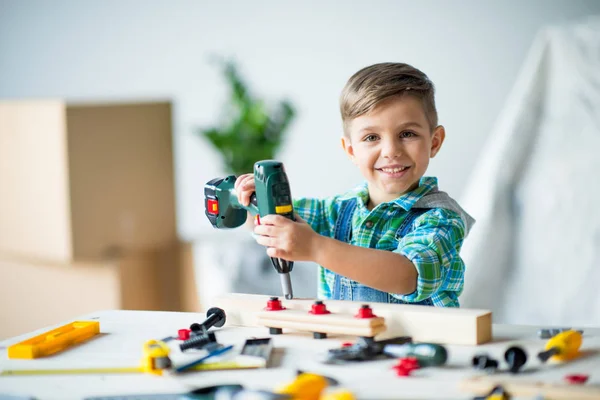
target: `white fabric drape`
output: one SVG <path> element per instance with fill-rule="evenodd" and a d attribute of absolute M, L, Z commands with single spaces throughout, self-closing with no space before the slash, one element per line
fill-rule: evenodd
<path fill-rule="evenodd" d="M 578 326 L 600 325 L 600 17 L 592 17 L 578 23 L 545 29 L 537 36 L 497 125 L 482 152 L 461 203 L 477 221 L 464 246 L 462 255 L 467 267 L 461 306 L 489 308 L 494 312 L 494 322 Z"/>

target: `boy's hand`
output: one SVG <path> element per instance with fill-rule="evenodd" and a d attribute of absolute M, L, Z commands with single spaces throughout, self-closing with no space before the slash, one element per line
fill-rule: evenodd
<path fill-rule="evenodd" d="M 280 258 L 290 261 L 313 261 L 315 257 L 316 243 L 320 236 L 302 219 L 296 214 L 296 222 L 285 217 L 277 215 L 268 215 L 262 218 L 259 225 L 255 226 L 254 233 L 260 235 L 256 237 L 257 242 L 267 248 L 267 255 L 271 257 Z"/>
<path fill-rule="evenodd" d="M 234 185 L 238 199 L 239 202 L 244 206 L 248 206 L 250 202 L 250 197 L 255 191 L 255 183 L 253 174 L 243 174 L 238 177 Z"/>

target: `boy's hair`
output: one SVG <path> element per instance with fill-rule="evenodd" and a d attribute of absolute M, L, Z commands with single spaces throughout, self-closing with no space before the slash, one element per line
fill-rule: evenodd
<path fill-rule="evenodd" d="M 419 98 L 422 102 L 425 114 L 432 130 L 438 125 L 438 119 L 434 97 L 434 86 L 430 79 L 420 70 L 404 63 L 379 63 L 364 68 L 355 73 L 348 81 L 342 91 L 340 98 L 340 108 L 345 136 L 348 136 L 348 124 L 351 120 L 371 111 L 381 102 L 391 97 L 406 94 Z"/>

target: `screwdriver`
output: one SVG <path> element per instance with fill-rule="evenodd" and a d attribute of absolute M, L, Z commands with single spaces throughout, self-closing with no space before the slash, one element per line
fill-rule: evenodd
<path fill-rule="evenodd" d="M 582 343 L 582 336 L 580 332 L 573 330 L 569 330 L 560 333 L 548 340 L 545 347 L 545 351 L 538 353 L 538 358 L 543 362 L 545 362 L 551 358 L 557 361 L 567 361 L 577 357 L 579 353 L 579 349 Z"/>
<path fill-rule="evenodd" d="M 408 357 L 415 357 L 419 361 L 419 365 L 423 367 L 432 366 L 439 366 L 445 364 L 447 360 L 447 351 L 445 347 L 441 345 L 429 343 L 407 343 L 405 344 L 389 344 L 385 345 L 383 351 L 386 355 L 399 358 Z"/>

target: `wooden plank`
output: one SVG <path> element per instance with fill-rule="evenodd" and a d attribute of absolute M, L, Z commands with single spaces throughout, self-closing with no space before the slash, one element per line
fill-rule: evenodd
<path fill-rule="evenodd" d="M 512 396 L 523 396 L 532 397 L 539 396 L 547 400 L 570 400 L 574 399 L 585 400 L 595 400 L 600 399 L 600 387 L 596 386 L 584 385 L 555 384 L 536 381 L 526 381 L 514 379 L 505 379 L 483 376 L 478 376 L 465 379 L 460 383 L 460 390 L 478 395 L 486 395 L 496 386 L 500 385 Z"/>
<path fill-rule="evenodd" d="M 283 310 L 281 311 L 267 311 L 257 313 L 256 317 L 260 320 L 266 319 L 270 320 L 289 321 L 297 322 L 318 323 L 333 325 L 354 327 L 361 328 L 365 328 L 377 326 L 384 324 L 385 320 L 381 317 L 356 319 L 352 314 L 344 313 L 334 313 L 319 315 L 311 314 L 303 310 Z"/>
<path fill-rule="evenodd" d="M 309 332 L 329 333 L 334 334 L 358 336 L 373 337 L 386 330 L 386 326 L 383 324 L 375 326 L 354 326 L 330 325 L 326 323 L 308 322 L 300 322 L 296 321 L 259 318 L 258 323 L 266 327 L 281 328 L 285 328 Z"/>
<path fill-rule="evenodd" d="M 357 302 L 350 301 L 328 300 L 325 303 L 329 311 L 339 313 L 356 313 L 362 304 L 369 304 L 373 310 L 374 314 L 384 318 L 388 330 L 378 335 L 377 339 L 382 339 L 398 336 L 411 336 L 415 341 L 445 344 L 474 345 L 482 344 L 491 341 L 492 335 L 492 314 L 489 310 L 446 308 L 413 305 Z M 257 314 L 264 311 L 268 300 L 272 296 L 233 293 L 218 296 L 209 304 L 204 307 L 211 307 L 215 306 L 223 308 L 227 314 L 227 324 L 231 325 L 252 326 L 258 326 Z M 280 298 L 284 307 L 296 310 L 309 310 L 315 299 L 297 299 L 287 300 Z"/>

